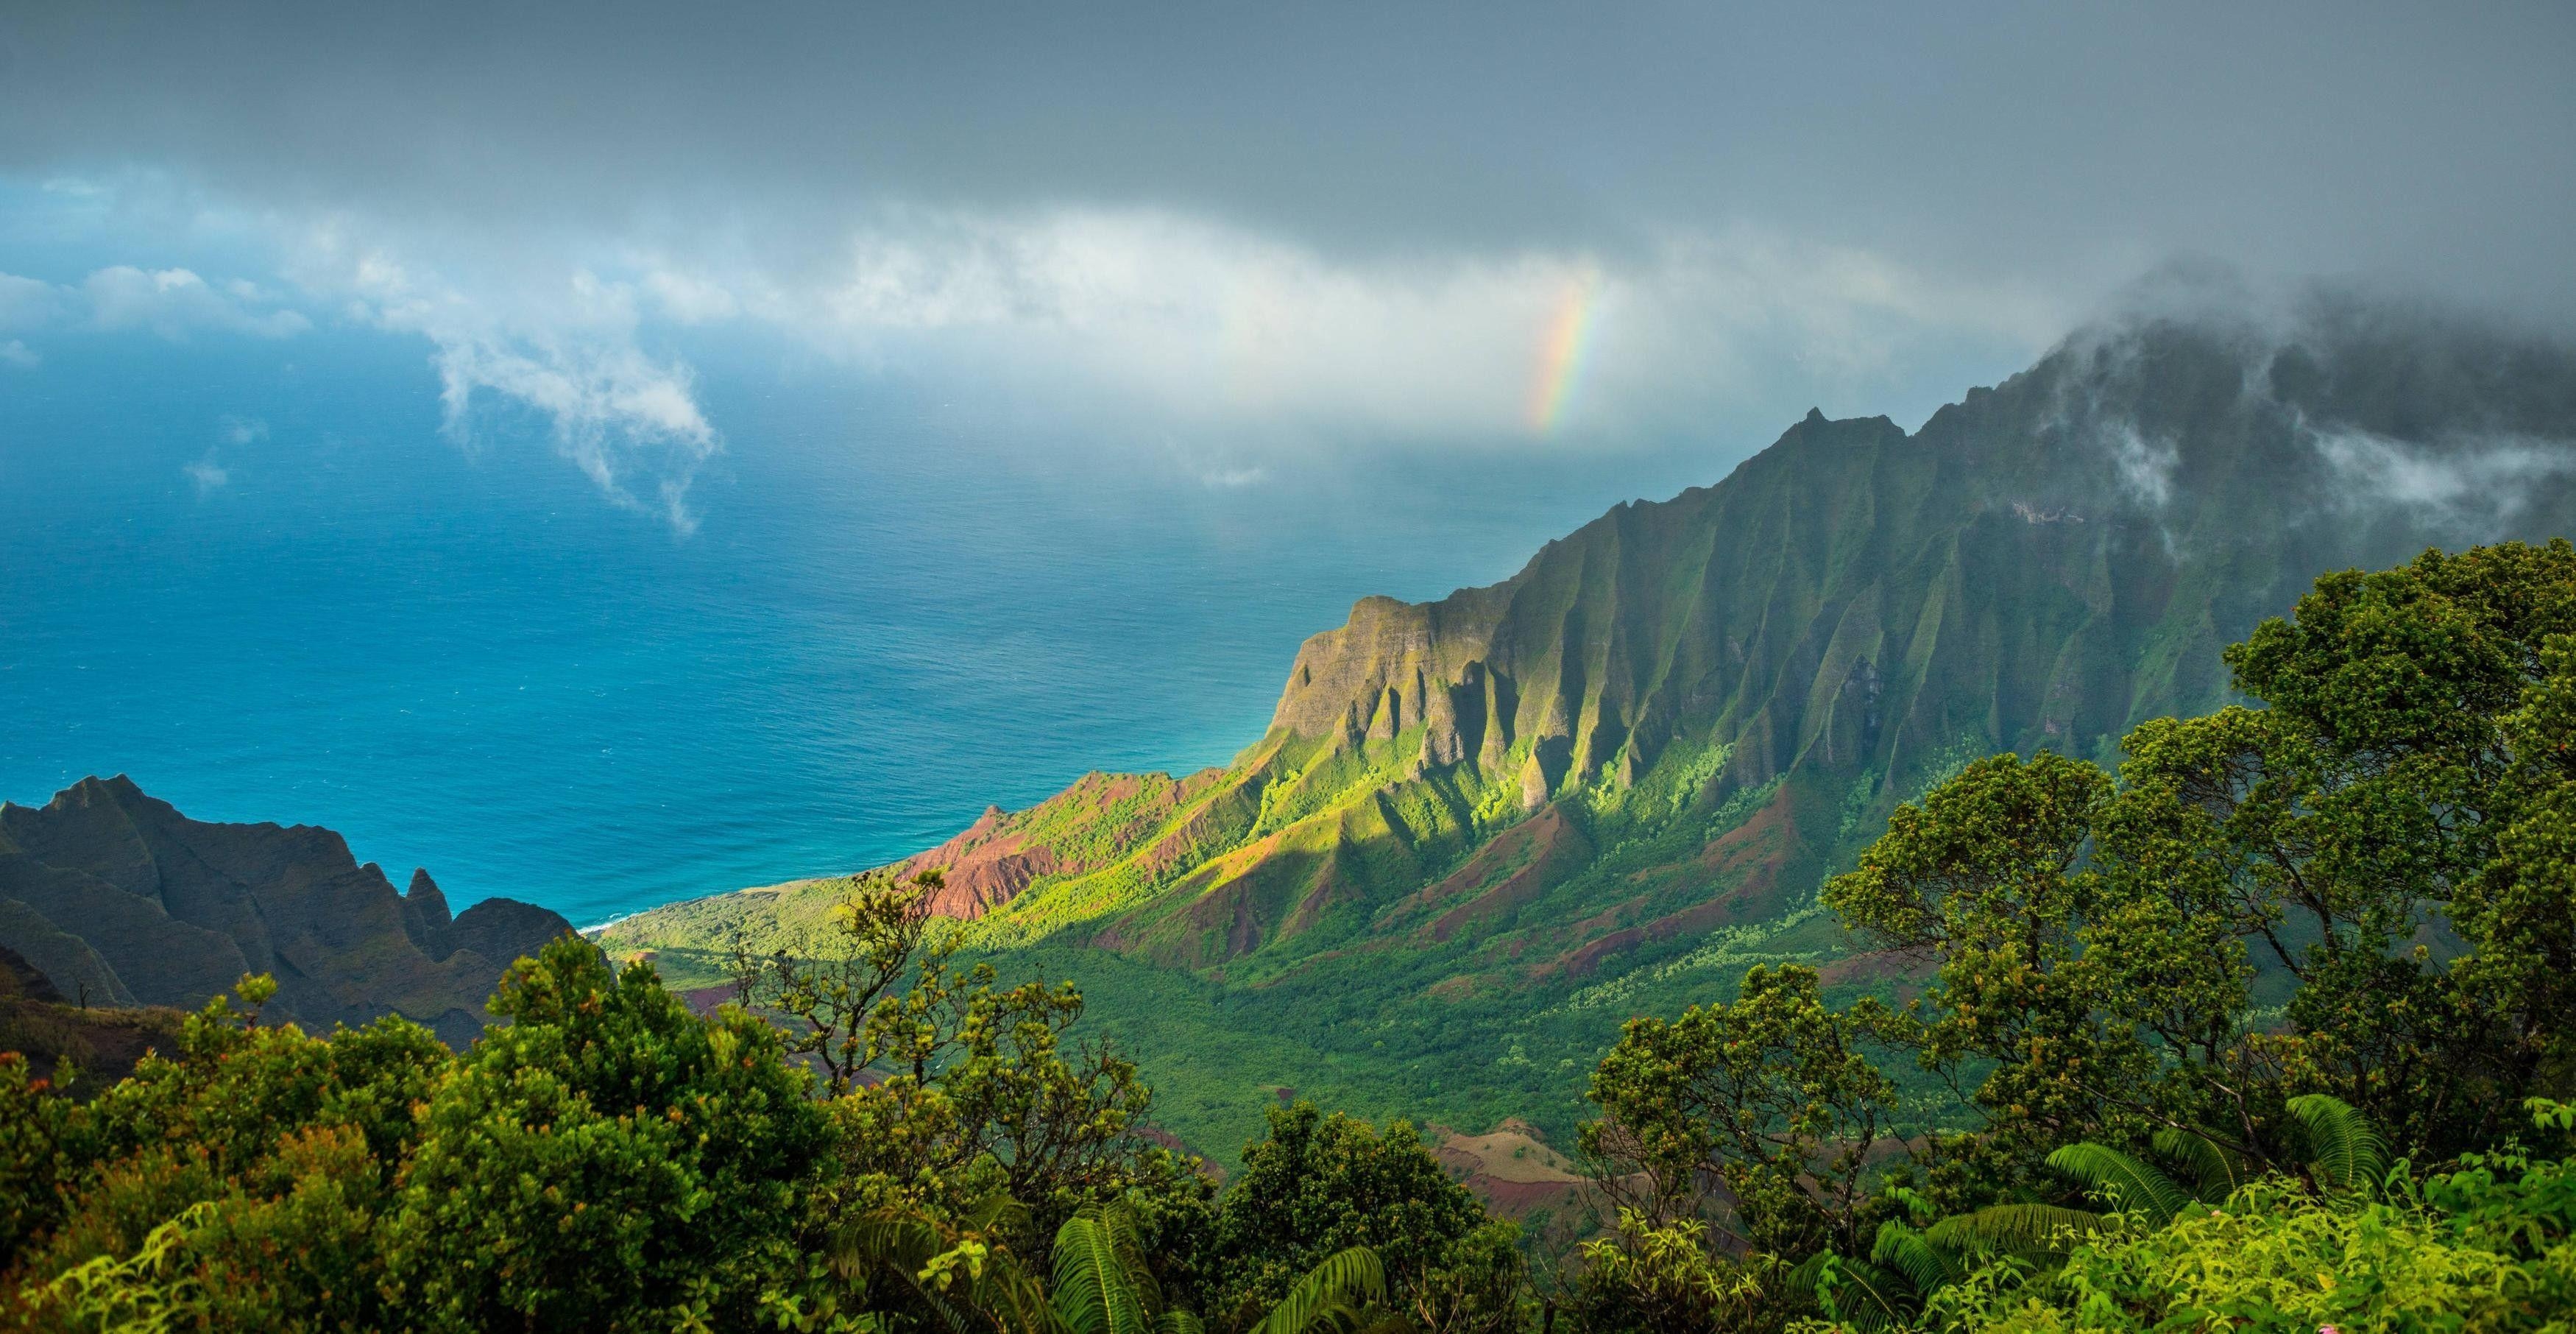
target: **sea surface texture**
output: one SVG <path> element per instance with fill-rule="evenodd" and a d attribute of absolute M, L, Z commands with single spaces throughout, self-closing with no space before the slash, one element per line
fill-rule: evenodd
<path fill-rule="evenodd" d="M 1371 592 L 1418 599 L 1509 575 L 1541 543 L 1621 499 L 1717 478 L 1731 455 L 1527 464 L 1432 451 L 1391 462 L 1212 460 L 1142 442 L 1061 439 L 1002 405 L 910 398 L 837 367 L 700 361 L 699 394 L 726 447 L 694 476 L 688 532 L 661 511 L 649 474 L 625 477 L 639 504 L 619 506 L 573 464 L 549 421 L 477 410 L 465 432 L 443 431 L 437 380 L 418 344 L 390 337 L 281 348 L 171 344 L 147 364 L 69 346 L 0 386 L 0 798 L 34 804 L 85 775 L 123 773 L 196 819 L 327 824 L 398 880 L 426 865 L 458 906 L 496 893 L 540 902 L 588 925 L 676 898 L 877 864 L 937 842 L 985 809 L 1038 801 L 1088 769 L 1184 771 L 1221 762 L 1260 736 L 1297 644 Z"/>

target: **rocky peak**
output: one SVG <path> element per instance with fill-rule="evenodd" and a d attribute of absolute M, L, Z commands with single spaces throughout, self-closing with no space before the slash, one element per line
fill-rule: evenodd
<path fill-rule="evenodd" d="M 192 1009 L 229 989 L 245 972 L 272 972 L 281 983 L 273 1013 L 316 1027 L 362 1023 L 389 1011 L 409 1015 L 457 1042 L 480 1032 L 484 1002 L 505 965 L 571 926 L 547 909 L 493 899 L 452 920 L 443 895 L 424 873 L 415 873 L 410 895 L 398 894 L 377 865 L 357 863 L 340 835 L 320 827 L 195 822 L 121 777 L 85 779 L 38 809 L 0 804 L 0 941 L 45 968 L 58 988 Z"/>

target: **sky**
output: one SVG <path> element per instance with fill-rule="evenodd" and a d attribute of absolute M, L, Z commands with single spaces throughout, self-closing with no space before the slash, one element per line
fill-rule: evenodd
<path fill-rule="evenodd" d="M 736 441 L 700 383 L 709 348 L 741 348 L 1047 425 L 1046 443 L 1240 486 L 1296 468 L 1362 468 L 1391 452 L 1473 458 L 1759 447 L 1810 406 L 1914 424 L 1968 385 L 2000 378 L 2174 264 L 2227 269 L 2257 288 L 2329 281 L 2417 291 L 2565 332 L 2576 301 L 2576 10 L 2562 4 L 2381 5 L 2335 4 L 1583 5 L 37 5 L 0 6 L 0 394 L 38 379 L 59 345 L 410 339 L 458 444 L 523 419 L 608 502 L 687 534 L 701 515 L 692 480 Z"/>

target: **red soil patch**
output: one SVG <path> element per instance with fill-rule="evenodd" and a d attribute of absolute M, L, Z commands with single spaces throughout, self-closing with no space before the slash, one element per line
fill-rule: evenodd
<path fill-rule="evenodd" d="M 1895 982 L 1909 989 L 1920 985 L 1931 978 L 1937 968 L 1930 959 L 1908 957 L 1892 953 L 1872 953 L 1838 959 L 1819 968 L 1819 981 L 1826 986 L 1863 985 L 1875 982 Z"/>
<path fill-rule="evenodd" d="M 1799 842 L 1786 788 L 1743 825 L 1710 844 L 1697 861 L 1713 879 L 1738 878 L 1737 885 L 1712 899 L 1638 925 L 1606 934 L 1530 969 L 1534 978 L 1557 973 L 1577 977 L 1590 975 L 1603 960 L 1647 942 L 1769 916 L 1779 912 L 1780 870 L 1798 852 Z M 1585 921 L 1584 926 L 1598 928 L 1643 900 L 1637 900 Z"/>
<path fill-rule="evenodd" d="M 1030 813 L 1071 804 L 1100 811 L 1105 821 L 1111 807 L 1136 799 L 1153 782 L 1161 787 L 1151 798 L 1119 816 L 1121 822 L 1107 841 L 1108 858 L 1096 862 L 1068 856 L 1059 848 L 1031 840 L 1016 828 L 1022 817 L 991 806 L 969 827 L 938 846 L 902 861 L 896 870 L 905 877 L 936 868 L 945 872 L 945 886 L 932 900 L 931 911 L 942 916 L 972 920 L 1012 900 L 1040 877 L 1088 872 L 1119 858 L 1163 827 L 1176 811 L 1206 789 L 1219 775 L 1211 769 L 1174 783 L 1160 775 L 1089 773 Z"/>
<path fill-rule="evenodd" d="M 1441 1137 L 1434 1154 L 1466 1187 L 1480 1196 L 1501 1216 L 1518 1220 L 1537 1209 L 1558 1207 L 1574 1200 L 1588 1184 L 1523 1121 L 1507 1119 L 1486 1135 L 1468 1136 L 1432 1130 Z"/>
<path fill-rule="evenodd" d="M 713 986 L 682 990 L 679 995 L 692 1013 L 702 1017 L 712 1016 L 720 1006 L 736 1001 L 738 993 L 731 983 Z"/>
<path fill-rule="evenodd" d="M 1464 1177 L 1461 1183 L 1484 1199 L 1496 1215 L 1516 1222 L 1541 1209 L 1560 1209 L 1576 1201 L 1585 1189 L 1585 1183 L 1527 1183 L 1503 1181 L 1480 1174 Z"/>
<path fill-rule="evenodd" d="M 973 824 L 950 839 L 899 864 L 896 872 L 906 878 L 935 868 L 944 871 L 945 884 L 931 899 L 931 912 L 948 918 L 973 919 L 1014 898 L 1038 876 L 1061 870 L 1062 862 L 1052 848 L 1029 848 L 1021 837 L 1002 828 L 1009 815 L 996 806 L 990 806 Z"/>
<path fill-rule="evenodd" d="M 1482 892 L 1450 909 L 1423 928 L 1434 941 L 1444 942 L 1463 927 L 1500 917 L 1537 898 L 1566 867 L 1587 860 L 1593 852 L 1587 840 L 1567 822 L 1559 808 L 1551 804 L 1523 824 L 1487 845 L 1454 874 L 1416 896 L 1426 905 L 1442 902 L 1481 886 L 1514 858 L 1527 854 L 1522 865 Z"/>
<path fill-rule="evenodd" d="M 1460 974 L 1443 980 L 1425 989 L 1424 995 L 1429 998 L 1452 1002 L 1461 1001 L 1472 998 L 1481 989 L 1486 979 L 1480 974 Z"/>
<path fill-rule="evenodd" d="M 1701 865 L 1720 877 L 1764 868 L 1765 861 L 1775 864 L 1781 847 L 1795 844 L 1798 835 L 1791 809 L 1790 795 L 1785 784 L 1772 800 L 1741 825 L 1707 845 L 1698 859 Z"/>

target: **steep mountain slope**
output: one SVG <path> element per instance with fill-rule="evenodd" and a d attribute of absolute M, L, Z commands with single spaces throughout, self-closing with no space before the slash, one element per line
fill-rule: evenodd
<path fill-rule="evenodd" d="M 1189 1049 L 1241 1024 L 1297 1037 L 1307 1067 L 1345 1060 L 1395 1106 L 1474 1126 L 1481 1113 L 1519 1112 L 1561 1129 L 1591 1052 L 1622 1013 L 1722 994 L 1747 963 L 1766 957 L 1834 958 L 1842 943 L 1813 905 L 1817 882 L 1875 834 L 1892 804 L 1978 754 L 2045 747 L 2108 759 L 2136 719 L 2215 707 L 2228 693 L 2219 651 L 2332 567 L 2389 565 L 2425 547 L 2576 529 L 2576 356 L 2545 343 L 2383 307 L 2318 300 L 2286 320 L 2138 318 L 2083 333 L 1999 387 L 1972 391 L 1910 435 L 1884 419 L 1803 421 L 1717 485 L 1616 509 L 1542 550 L 1511 580 L 1419 605 L 1372 597 L 1298 651 L 1267 734 L 1225 769 L 1187 777 L 1093 775 L 1028 812 L 998 813 L 908 864 L 952 867 L 948 911 L 985 947 L 1042 954 L 1086 981 L 1127 1031 Z M 603 943 L 692 966 L 715 923 L 741 920 L 722 898 L 622 923 Z M 819 905 L 838 888 L 820 881 L 797 891 Z"/>
<path fill-rule="evenodd" d="M 571 927 L 550 910 L 503 899 L 487 900 L 454 917 L 426 871 L 415 871 L 408 894 L 397 893 L 375 864 L 359 865 L 337 833 L 310 826 L 208 824 L 190 820 L 121 777 L 84 780 L 39 809 L 0 803 L 0 944 L 28 960 L 64 996 L 113 1005 L 199 1006 L 252 971 L 273 973 L 281 986 L 269 1014 L 319 1027 L 363 1023 L 391 1010 L 429 1025 L 454 1044 L 481 1031 L 484 1003 L 506 965 Z"/>

